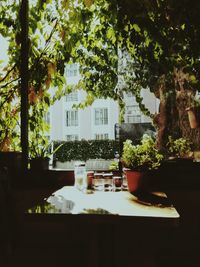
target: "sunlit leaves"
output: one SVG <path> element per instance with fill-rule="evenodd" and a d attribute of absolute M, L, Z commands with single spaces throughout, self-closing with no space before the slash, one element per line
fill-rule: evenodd
<path fill-rule="evenodd" d="M 182 30 L 185 30 L 185 24 L 182 24 L 181 27 Z"/>
<path fill-rule="evenodd" d="M 84 0 L 84 4 L 89 8 L 93 3 L 93 0 Z"/>
<path fill-rule="evenodd" d="M 70 2 L 69 0 L 62 0 L 61 3 L 62 8 L 65 10 L 67 10 L 69 8 Z"/>
<path fill-rule="evenodd" d="M 136 24 L 135 23 L 130 25 L 130 30 L 134 29 L 136 32 L 140 33 L 141 31 L 140 27 Z"/>
<path fill-rule="evenodd" d="M 110 39 L 111 40 L 114 45 L 117 39 L 116 37 L 116 33 L 113 28 L 109 28 L 106 34 L 108 39 Z"/>

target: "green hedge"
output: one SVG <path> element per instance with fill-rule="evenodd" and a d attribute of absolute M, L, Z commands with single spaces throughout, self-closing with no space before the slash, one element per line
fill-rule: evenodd
<path fill-rule="evenodd" d="M 54 149 L 61 144 L 63 144 L 59 150 L 54 154 L 54 158 L 55 158 L 62 162 L 66 161 L 75 160 L 81 160 L 85 161 L 89 159 L 113 159 L 116 151 L 119 151 L 119 142 L 114 140 L 83 140 L 79 141 L 54 141 Z"/>

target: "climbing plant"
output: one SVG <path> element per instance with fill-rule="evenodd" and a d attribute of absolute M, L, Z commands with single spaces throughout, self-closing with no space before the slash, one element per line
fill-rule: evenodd
<path fill-rule="evenodd" d="M 136 98 L 142 111 L 147 115 L 151 116 L 158 129 L 157 143 L 161 149 L 165 148 L 168 135 L 176 138 L 182 136 L 198 143 L 195 137 L 199 130 L 190 130 L 185 109 L 193 102 L 199 87 L 200 59 L 200 48 L 199 43 L 200 31 L 199 27 L 200 23 L 199 11 L 200 7 L 194 0 L 175 1 L 159 0 L 136 0 L 132 1 L 110 0 L 29 0 L 29 115 L 30 147 L 36 144 L 39 139 L 45 142 L 45 132 L 49 129 L 43 118 L 50 105 L 67 93 L 73 90 L 82 89 L 88 93 L 84 102 L 79 104 L 79 108 L 92 104 L 96 98 L 114 98 L 124 111 L 123 97 L 125 92 L 131 92 Z M 8 42 L 8 64 L 1 68 L 0 79 L 0 108 L 1 120 L 0 137 L 1 149 L 12 149 L 12 140 L 16 140 L 19 136 L 19 117 L 20 103 L 19 54 L 21 42 L 19 19 L 21 5 L 21 1 L 10 1 L 2 0 L 0 8 L 0 33 Z M 142 89 L 151 90 L 160 101 L 159 114 L 150 114 L 143 104 L 143 100 L 140 93 Z M 77 85 L 73 87 L 68 85 L 65 75 L 65 65 L 76 61 L 80 66 L 81 79 Z M 12 114 L 12 118 L 9 122 L 7 118 Z"/>

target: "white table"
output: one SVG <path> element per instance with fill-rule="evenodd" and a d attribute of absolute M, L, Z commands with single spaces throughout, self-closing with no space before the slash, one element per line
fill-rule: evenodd
<path fill-rule="evenodd" d="M 133 262 L 137 266 L 149 266 L 147 265 L 140 265 L 140 261 L 156 261 L 159 250 L 166 249 L 174 241 L 169 241 L 171 237 L 175 236 L 178 228 L 180 216 L 173 206 L 164 206 L 143 204 L 133 195 L 126 191 L 114 192 L 95 192 L 91 194 L 86 194 L 78 190 L 72 186 L 66 186 L 56 191 L 51 196 L 47 198 L 44 206 L 40 205 L 30 208 L 26 214 L 27 219 L 33 229 L 38 229 L 33 235 L 37 236 L 37 240 L 41 239 L 44 244 L 46 239 L 50 238 L 52 244 L 63 244 L 62 246 L 70 248 L 77 247 L 80 253 L 84 252 L 83 263 L 90 267 L 100 267 L 98 266 L 111 267 L 132 266 Z M 167 196 L 163 193 L 155 193 L 158 195 L 167 199 Z M 50 241 L 46 241 L 46 247 Z M 63 262 L 65 260 L 63 255 Z"/>

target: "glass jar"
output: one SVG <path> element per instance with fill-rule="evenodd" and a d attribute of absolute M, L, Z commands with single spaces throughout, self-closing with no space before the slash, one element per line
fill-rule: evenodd
<path fill-rule="evenodd" d="M 127 176 L 126 171 L 130 169 L 126 168 L 123 168 L 122 177 L 123 181 L 122 182 L 122 189 L 125 191 L 129 190 L 128 189 Z"/>
<path fill-rule="evenodd" d="M 105 173 L 103 174 L 104 180 L 104 187 L 105 191 L 112 191 L 112 186 L 113 188 L 112 181 L 113 173 Z"/>
<path fill-rule="evenodd" d="M 93 185 L 93 189 L 96 191 L 104 191 L 104 180 L 103 173 L 94 173 Z"/>
<path fill-rule="evenodd" d="M 88 171 L 87 174 L 87 186 L 88 184 L 87 188 L 89 189 L 92 189 L 93 182 L 94 176 L 94 171 Z"/>
<path fill-rule="evenodd" d="M 74 172 L 75 184 L 74 184 L 76 188 L 82 191 L 86 190 L 87 188 L 87 176 L 86 167 L 84 162 L 76 162 L 74 166 Z"/>
<path fill-rule="evenodd" d="M 113 176 L 113 191 L 121 191 L 122 189 L 122 177 L 120 176 Z"/>

